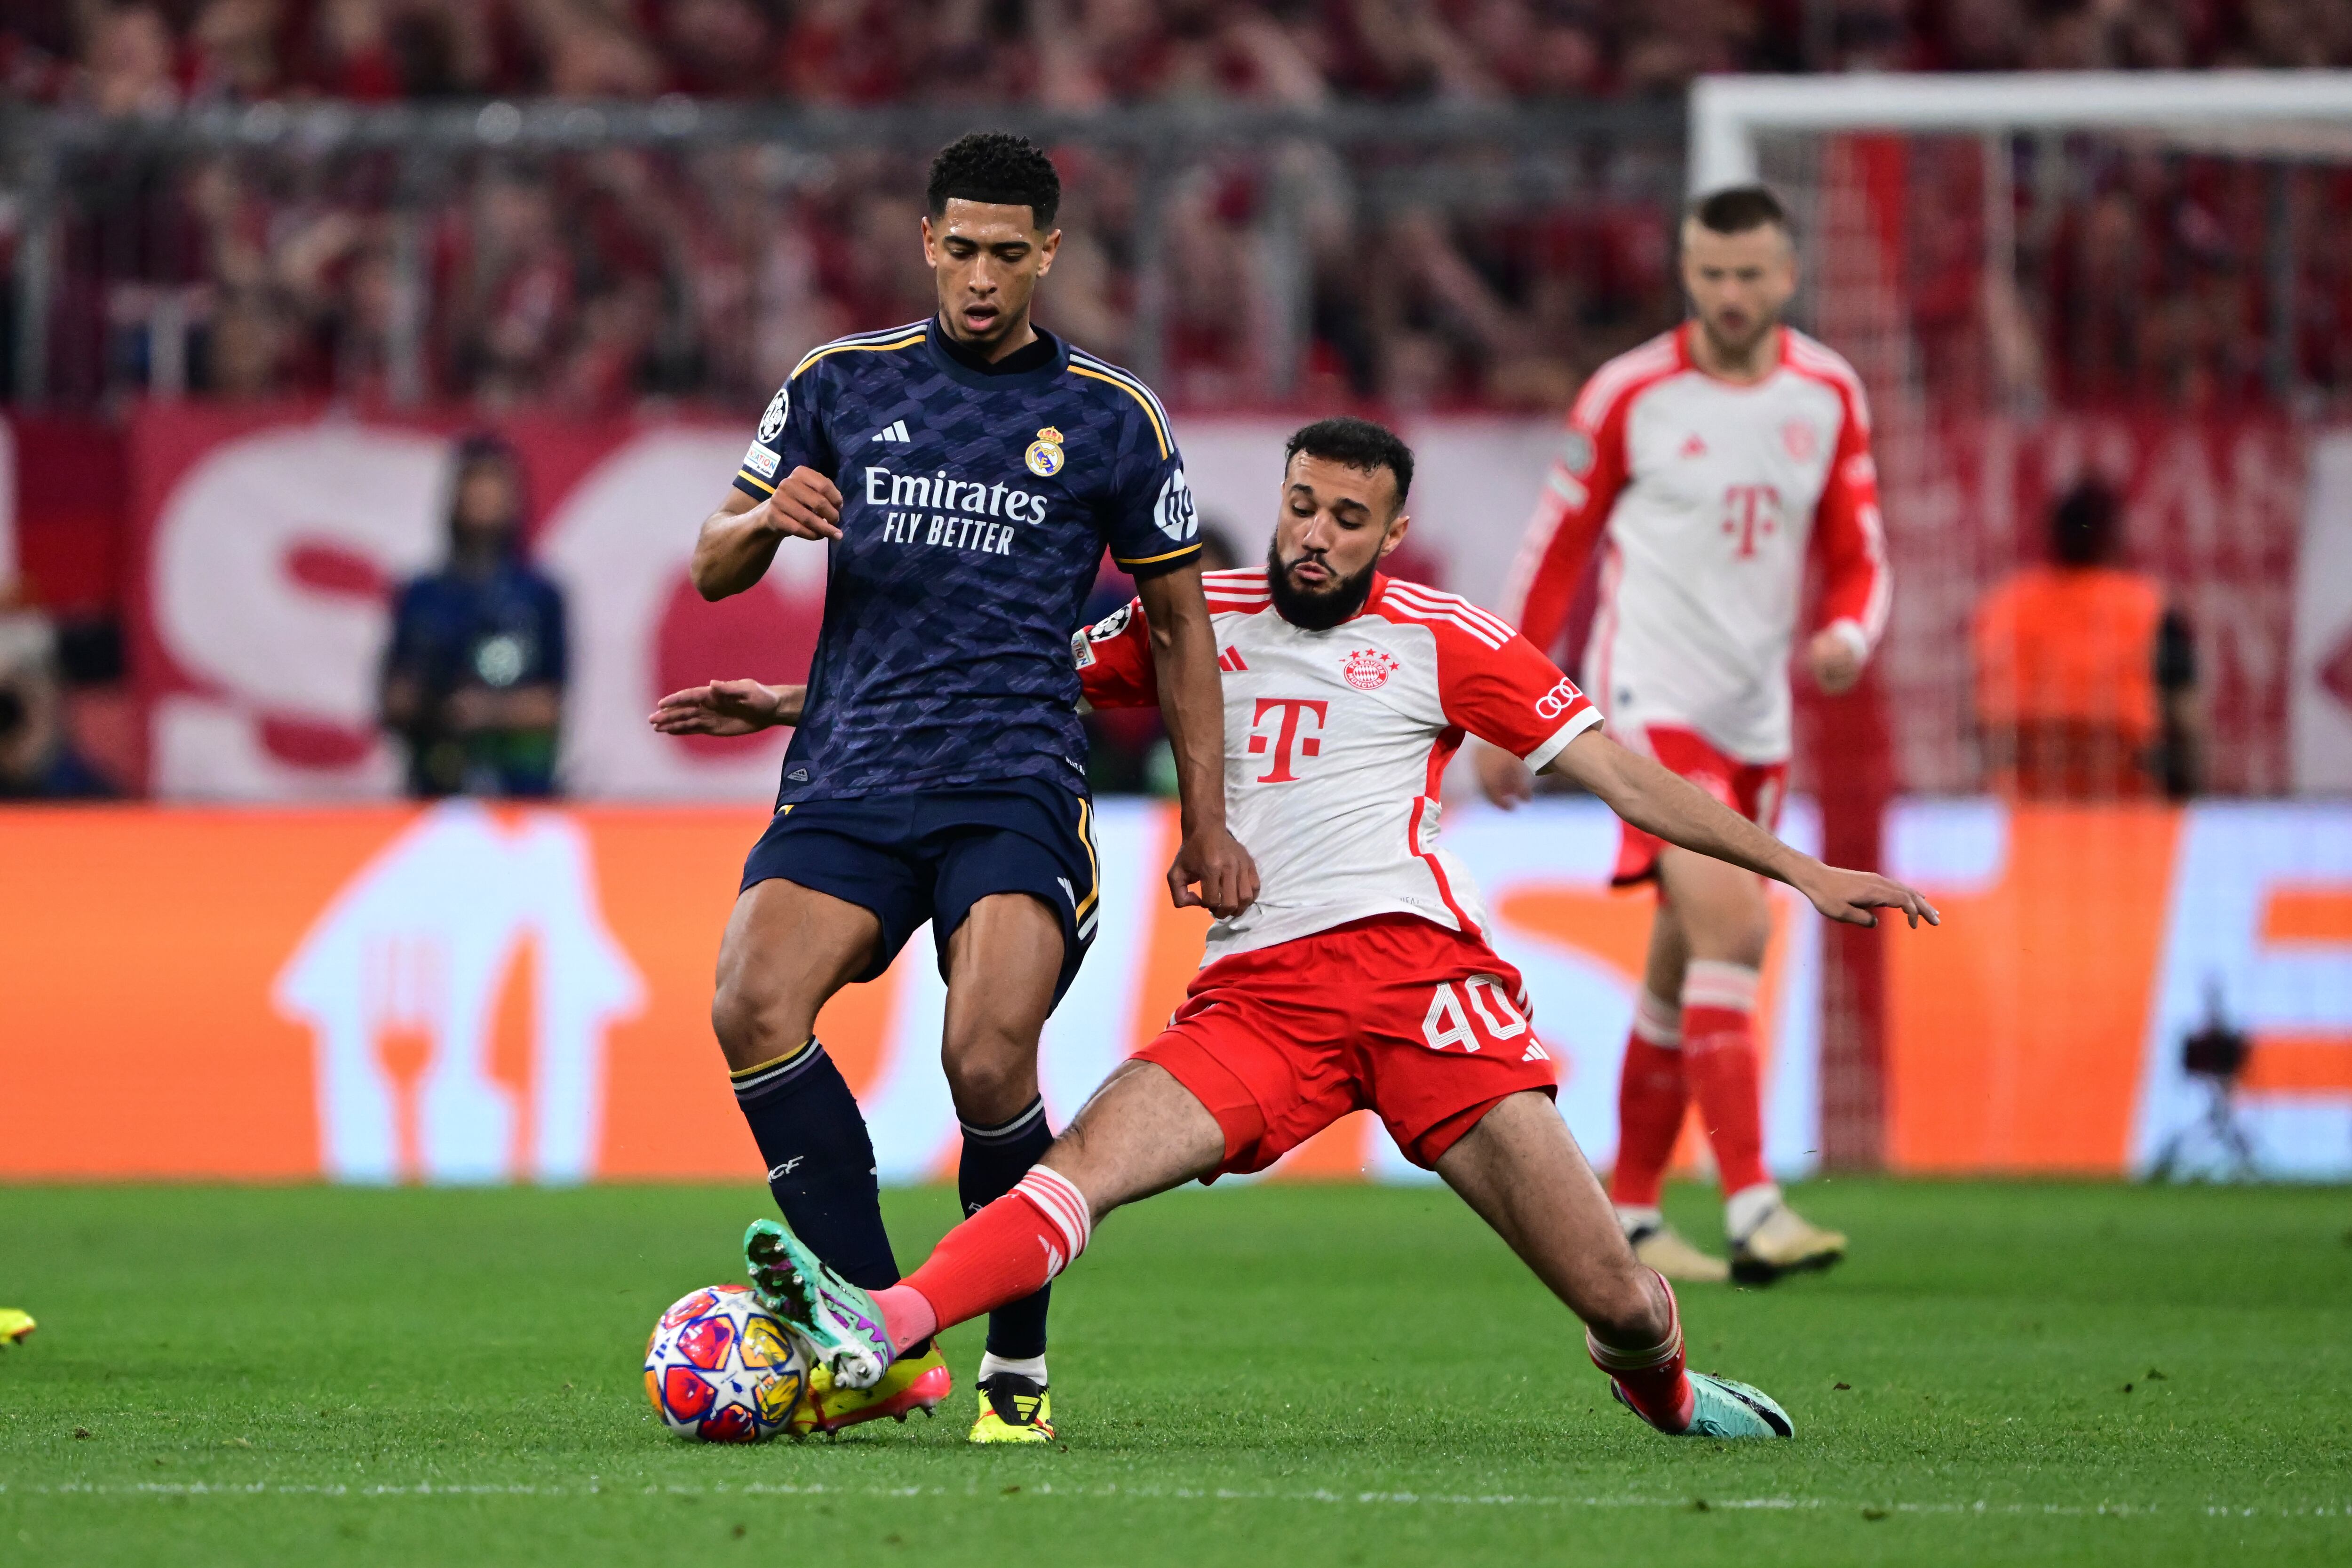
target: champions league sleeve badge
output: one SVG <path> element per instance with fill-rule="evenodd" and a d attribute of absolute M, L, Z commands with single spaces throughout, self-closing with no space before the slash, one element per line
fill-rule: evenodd
<path fill-rule="evenodd" d="M 1057 427 L 1048 426 L 1040 429 L 1034 441 L 1024 451 L 1024 462 L 1029 471 L 1041 478 L 1050 478 L 1060 472 L 1066 461 L 1063 447 L 1064 437 Z"/>
<path fill-rule="evenodd" d="M 789 413 L 789 385 L 779 388 L 764 412 L 758 428 L 758 441 L 772 442 L 782 432 Z"/>

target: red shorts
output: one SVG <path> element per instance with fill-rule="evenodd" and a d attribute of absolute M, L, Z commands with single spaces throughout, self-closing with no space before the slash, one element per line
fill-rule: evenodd
<path fill-rule="evenodd" d="M 1167 1069 L 1216 1117 L 1226 1136 L 1223 1173 L 1257 1172 L 1351 1110 L 1374 1110 L 1408 1159 L 1427 1169 L 1503 1097 L 1528 1089 L 1555 1093 L 1555 1066 L 1528 1023 L 1521 976 L 1479 940 L 1404 914 L 1365 919 L 1299 939 L 1219 959 L 1200 973 L 1167 1029 L 1135 1055 Z"/>
<path fill-rule="evenodd" d="M 1788 763 L 1746 763 L 1726 756 L 1696 731 L 1679 728 L 1647 726 L 1634 750 L 1644 750 L 1664 767 L 1700 786 L 1726 805 L 1769 832 L 1775 830 L 1785 792 Z M 1622 887 L 1654 878 L 1663 840 L 1629 824 L 1622 824 L 1620 848 L 1612 884 Z"/>

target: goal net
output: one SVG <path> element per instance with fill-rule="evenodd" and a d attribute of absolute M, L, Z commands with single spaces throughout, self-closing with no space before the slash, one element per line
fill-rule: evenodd
<path fill-rule="evenodd" d="M 1790 204 L 1803 271 L 1794 319 L 1853 361 L 1869 391 L 1897 604 L 1871 692 L 1862 703 L 1811 704 L 1801 725 L 1798 784 L 1821 795 L 1831 855 L 1874 856 L 1892 796 L 1977 795 L 1993 784 L 2000 736 L 1979 721 L 1971 630 L 1989 591 L 2043 554 L 2048 508 L 2080 479 L 2098 479 L 2119 497 L 2126 560 L 2156 578 L 2192 630 L 2203 710 L 2202 787 L 2211 793 L 2274 795 L 2295 786 L 2288 733 L 2296 556 L 2310 424 L 2352 407 L 2352 273 L 2340 237 L 2352 230 L 2352 72 L 1706 79 L 1690 100 L 1689 184 L 1694 194 L 1760 178 Z M 1838 931 L 1824 952 L 1822 1082 L 1823 1155 L 1832 1166 L 1879 1163 L 1885 948 L 1867 934 Z"/>
<path fill-rule="evenodd" d="M 2212 793 L 2273 795 L 2292 789 L 2286 710 L 2294 551 L 2303 500 L 2298 426 L 2352 405 L 2352 274 L 2340 238 L 2352 229 L 2352 72 L 1708 79 L 1692 95 L 1690 183 L 1694 193 L 1760 177 L 1792 204 L 1805 274 L 1797 319 L 1853 361 L 1869 391 L 1901 604 L 1883 661 L 1893 780 L 1910 794 L 1969 794 L 1985 785 L 1988 762 L 1969 718 L 1969 617 L 1988 585 L 2041 552 L 2047 500 L 2078 478 L 2101 478 L 2124 495 L 2127 556 L 2160 579 L 2199 636 L 2209 726 L 2203 784 Z"/>

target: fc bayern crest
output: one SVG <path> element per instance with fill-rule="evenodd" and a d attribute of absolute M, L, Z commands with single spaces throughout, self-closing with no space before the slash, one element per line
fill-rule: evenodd
<path fill-rule="evenodd" d="M 1559 459 L 1571 475 L 1583 479 L 1591 470 L 1596 455 L 1593 438 L 1581 428 L 1571 426 L 1563 437 Z"/>
<path fill-rule="evenodd" d="M 780 387 L 764 412 L 758 428 L 758 439 L 762 442 L 772 441 L 782 431 L 789 411 L 789 387 Z"/>
<path fill-rule="evenodd" d="M 1049 426 L 1038 430 L 1036 439 L 1025 449 L 1024 461 L 1030 472 L 1042 478 L 1050 478 L 1061 471 L 1066 460 L 1063 446 L 1064 437 L 1056 427 Z"/>
<path fill-rule="evenodd" d="M 1782 426 L 1781 434 L 1784 446 L 1790 458 L 1800 462 L 1809 461 L 1814 455 L 1818 447 L 1818 436 L 1813 425 L 1801 418 L 1792 418 Z"/>
<path fill-rule="evenodd" d="M 1386 653 L 1369 649 L 1353 652 L 1343 661 L 1342 677 L 1350 687 L 1362 691 L 1375 690 L 1383 686 L 1399 666 L 1399 661 Z"/>

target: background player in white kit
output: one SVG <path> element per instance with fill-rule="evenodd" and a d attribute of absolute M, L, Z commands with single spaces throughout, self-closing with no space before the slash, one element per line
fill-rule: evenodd
<path fill-rule="evenodd" d="M 1375 1110 L 1409 1160 L 1437 1171 L 1588 1326 L 1588 1350 L 1627 1405 L 1661 1431 L 1726 1436 L 1789 1436 L 1788 1415 L 1759 1390 L 1686 1370 L 1673 1293 L 1633 1257 L 1550 1097 L 1554 1067 L 1530 1026 L 1520 977 L 1489 945 L 1476 890 L 1436 846 L 1439 778 L 1466 730 L 1578 782 L 1648 830 L 1791 883 L 1830 918 L 1871 925 L 1875 906 L 1936 919 L 1918 894 L 1880 877 L 1824 867 L 1598 732 L 1598 714 L 1571 681 L 1510 628 L 1457 596 L 1385 578 L 1376 563 L 1405 537 L 1412 454 L 1391 432 L 1360 420 L 1334 418 L 1301 429 L 1288 444 L 1281 513 L 1265 567 L 1209 574 L 1204 582 L 1223 657 L 1228 818 L 1261 872 L 1257 901 L 1211 928 L 1207 962 L 1167 1028 L 1115 1073 L 1014 1190 L 956 1228 L 904 1283 L 868 1292 L 840 1278 L 782 1225 L 755 1221 L 745 1239 L 753 1286 L 838 1382 L 863 1387 L 932 1332 L 1042 1288 L 1082 1251 L 1100 1215 L 1190 1178 L 1259 1170 L 1351 1110 Z M 1106 707 L 1156 701 L 1153 646 L 1138 601 L 1080 636 L 1076 647 L 1087 700 Z M 1442 1279 L 1401 1254 L 1393 1266 L 1413 1290 L 1413 1331 L 1455 1342 L 1468 1365 L 1498 1364 L 1517 1351 L 1458 1313 Z M 1316 1327 L 1267 1315 L 1264 1336 L 1292 1354 Z"/>
<path fill-rule="evenodd" d="M 1601 367 L 1582 389 L 1515 570 L 1504 613 L 1546 652 L 1561 637 L 1596 544 L 1601 552 L 1598 603 L 1581 671 L 1616 740 L 1689 779 L 1769 830 L 1778 817 L 1791 746 L 1788 671 L 1810 557 L 1821 561 L 1824 591 L 1804 658 L 1822 689 L 1840 693 L 1854 685 L 1885 626 L 1890 596 L 1864 393 L 1851 365 L 1778 319 L 1796 289 L 1796 259 L 1784 210 L 1768 190 L 1747 185 L 1695 203 L 1682 227 L 1682 271 L 1695 319 Z M 1620 1089 L 1620 1145 L 1610 1193 L 1638 1256 L 1674 1279 L 1762 1280 L 1837 1261 L 1846 1238 L 1810 1225 L 1787 1205 L 1764 1169 L 1753 1006 L 1770 929 L 1769 900 L 1757 878 L 1722 861 L 1675 847 L 1628 824 L 1623 830 L 1616 882 L 1657 881 L 1659 902 Z M 1658 1206 L 1662 1178 L 1691 1099 L 1696 1099 L 1725 1192 L 1729 1267 L 1665 1226 Z M 1477 765 L 1487 797 L 1508 806 L 1531 792 L 1527 767 L 1502 750 L 1481 747 Z"/>

